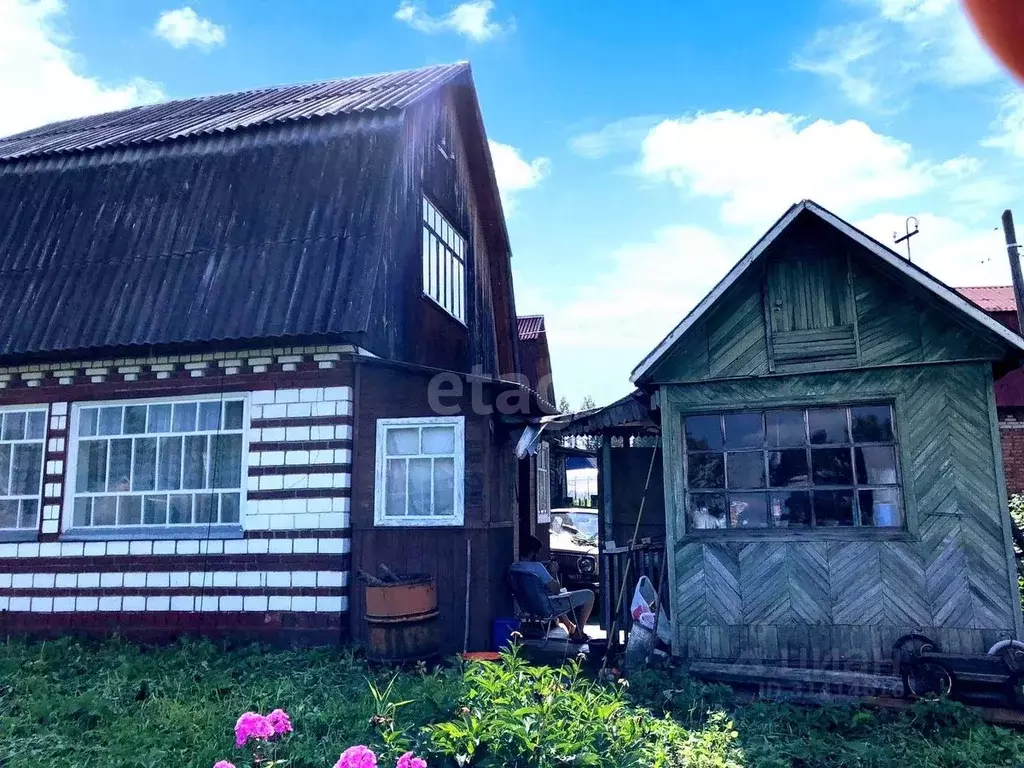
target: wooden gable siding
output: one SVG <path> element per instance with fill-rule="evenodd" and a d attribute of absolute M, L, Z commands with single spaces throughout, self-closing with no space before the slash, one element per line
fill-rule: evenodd
<path fill-rule="evenodd" d="M 978 363 L 829 373 L 663 387 L 667 528 L 675 553 L 670 563 L 676 652 L 689 657 L 783 661 L 791 663 L 884 663 L 890 658 L 892 641 L 910 631 L 923 631 L 952 652 L 982 653 L 996 640 L 1021 634 L 1021 614 L 1013 562 L 989 364 Z M 877 530 L 842 530 L 686 533 L 681 426 L 686 413 L 818 403 L 841 404 L 883 398 L 894 403 L 908 530 L 896 533 Z"/>
<path fill-rule="evenodd" d="M 737 281 L 698 323 L 686 332 L 651 374 L 652 382 L 688 382 L 891 365 L 1002 359 L 1004 349 L 982 329 L 969 326 L 936 299 L 877 261 L 852 242 L 820 221 L 793 225 L 794 231 L 783 236 L 746 275 Z"/>

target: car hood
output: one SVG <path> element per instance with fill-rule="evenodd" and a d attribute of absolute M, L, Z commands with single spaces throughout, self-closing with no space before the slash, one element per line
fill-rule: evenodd
<path fill-rule="evenodd" d="M 582 544 L 574 539 L 574 535 L 566 531 L 553 533 L 550 536 L 550 549 L 554 551 L 571 552 L 581 554 L 597 555 L 598 549 L 596 545 L 590 544 Z"/>

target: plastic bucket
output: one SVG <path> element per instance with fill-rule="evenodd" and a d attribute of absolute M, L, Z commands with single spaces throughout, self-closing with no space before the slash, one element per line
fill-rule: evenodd
<path fill-rule="evenodd" d="M 514 618 L 499 618 L 492 621 L 492 650 L 499 651 L 508 645 L 511 634 L 519 629 L 520 623 L 518 619 Z"/>

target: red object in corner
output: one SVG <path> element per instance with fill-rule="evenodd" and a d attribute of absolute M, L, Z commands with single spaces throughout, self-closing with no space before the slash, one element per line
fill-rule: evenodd
<path fill-rule="evenodd" d="M 1024 82 L 1024 2 L 1020 0 L 963 0 L 962 4 L 984 42 L 1001 61 L 1020 81 Z"/>

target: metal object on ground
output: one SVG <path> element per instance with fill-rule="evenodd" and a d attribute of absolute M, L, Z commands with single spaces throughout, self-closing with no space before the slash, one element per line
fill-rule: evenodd
<path fill-rule="evenodd" d="M 437 598 L 434 578 L 427 576 L 408 576 L 394 583 L 370 584 L 365 585 L 366 611 L 365 619 L 368 625 L 367 655 L 370 660 L 381 662 L 404 662 L 430 659 L 439 655 L 439 640 Z"/>

